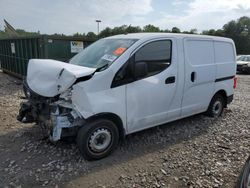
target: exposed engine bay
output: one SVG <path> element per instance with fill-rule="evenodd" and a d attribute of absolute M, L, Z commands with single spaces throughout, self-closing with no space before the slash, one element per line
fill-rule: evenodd
<path fill-rule="evenodd" d="M 51 141 L 58 141 L 63 137 L 74 136 L 76 133 L 80 125 L 84 124 L 84 121 L 77 112 L 73 109 L 72 104 L 69 98 L 66 97 L 70 95 L 70 89 L 61 96 L 58 95 L 54 97 L 44 97 L 39 95 L 34 92 L 28 87 L 27 82 L 24 82 L 24 90 L 26 101 L 21 103 L 21 107 L 19 111 L 18 120 L 24 123 L 35 123 L 39 125 L 44 131 L 43 132 L 48 135 Z"/>
<path fill-rule="evenodd" d="M 59 141 L 62 137 L 75 136 L 80 125 L 83 125 L 84 121 L 80 113 L 76 111 L 71 100 L 72 92 L 72 88 L 76 83 L 90 79 L 95 70 L 96 69 L 85 68 L 53 60 L 43 60 L 33 59 L 29 61 L 27 76 L 24 82 L 23 87 L 26 101 L 22 102 L 17 119 L 18 120 L 24 123 L 36 123 L 42 128 L 45 135 L 49 136 L 51 141 Z M 47 71 L 40 71 L 45 70 Z"/>

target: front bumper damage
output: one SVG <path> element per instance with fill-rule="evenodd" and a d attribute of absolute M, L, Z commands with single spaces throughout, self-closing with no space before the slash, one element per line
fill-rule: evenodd
<path fill-rule="evenodd" d="M 83 122 L 83 118 L 77 112 L 76 108 L 72 107 L 71 97 L 73 86 L 80 81 L 84 81 L 91 78 L 96 71 L 96 68 L 90 68 L 47 59 L 46 60 L 36 59 L 30 59 L 27 71 L 27 78 L 24 79 L 23 87 L 24 93 L 26 97 L 26 101 L 22 103 L 17 119 L 24 123 L 37 123 L 41 128 L 45 129 L 44 133 L 48 132 L 52 141 L 56 141 L 65 136 L 70 136 L 75 134 L 75 130 L 78 128 L 79 124 Z"/>
<path fill-rule="evenodd" d="M 75 136 L 80 126 L 84 124 L 85 120 L 81 117 L 73 107 L 71 103 L 63 100 L 59 100 L 48 105 L 48 104 L 35 103 L 29 100 L 28 101 L 21 103 L 21 107 L 19 111 L 19 116 L 18 114 L 17 119 L 23 123 L 32 123 L 34 122 L 43 128 L 45 128 L 48 135 L 47 135 L 51 141 L 55 142 L 65 137 Z"/>
<path fill-rule="evenodd" d="M 83 118 L 81 118 L 81 117 L 73 107 L 72 104 L 64 101 L 58 101 L 52 104 L 52 109 L 50 115 L 51 125 L 52 129 L 52 133 L 50 136 L 50 140 L 54 141 L 58 141 L 59 140 L 63 137 L 75 136 L 76 133 L 80 126 L 84 124 L 85 122 Z"/>

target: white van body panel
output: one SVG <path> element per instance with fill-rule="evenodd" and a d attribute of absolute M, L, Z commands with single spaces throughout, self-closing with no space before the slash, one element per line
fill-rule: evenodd
<path fill-rule="evenodd" d="M 216 82 L 214 92 L 214 94 L 217 93 L 217 92 L 222 90 L 225 91 L 227 96 L 230 96 L 234 94 L 234 90 L 232 82 L 232 80 L 227 80 L 220 82 Z"/>
<path fill-rule="evenodd" d="M 182 76 L 178 75 L 177 43 L 175 38 L 162 38 L 158 39 L 149 40 L 142 45 L 145 45 L 157 41 L 172 41 L 172 58 L 171 65 L 166 69 L 160 73 L 137 81 L 127 85 L 126 87 L 127 99 L 127 121 L 128 133 L 134 132 L 157 125 L 161 124 L 163 122 L 168 122 L 169 118 L 173 118 L 180 117 L 181 107 L 181 96 L 176 94 L 181 92 L 183 82 L 179 82 L 178 77 L 181 81 Z M 174 84 L 166 85 L 165 80 L 169 77 L 173 77 L 177 78 Z"/>
<path fill-rule="evenodd" d="M 228 41 L 214 41 L 215 56 L 216 72 L 216 79 L 225 78 L 228 76 L 231 76 L 236 74 L 236 68 L 237 64 L 235 63 L 236 61 L 236 50 L 233 41 L 229 38 Z M 226 92 L 227 96 L 233 95 L 234 91 L 233 87 L 233 83 L 230 79 L 228 80 L 221 81 L 219 82 L 215 82 L 215 93 L 220 90 L 224 90 Z"/>
<path fill-rule="evenodd" d="M 191 115 L 202 112 L 206 110 L 213 94 L 214 90 L 214 84 L 216 72 L 216 67 L 214 61 L 214 53 L 213 40 L 204 38 L 194 38 L 188 37 L 190 38 L 184 38 L 183 43 L 184 41 L 185 73 L 185 84 L 183 96 L 182 109 L 182 116 L 186 116 Z M 191 79 L 193 73 L 193 82 Z"/>
<path fill-rule="evenodd" d="M 105 113 L 111 113 L 117 115 L 121 120 L 124 126 L 125 131 L 127 134 L 127 120 L 126 116 L 127 112 L 126 105 L 126 85 L 111 89 L 111 84 L 114 77 L 116 73 L 123 65 L 129 58 L 131 53 L 136 49 L 137 45 L 136 46 L 132 45 L 129 49 L 125 51 L 123 55 L 118 58 L 111 66 L 111 67 L 101 72 L 96 72 L 94 76 L 91 79 L 84 82 L 81 82 L 73 86 L 72 98 L 72 102 L 75 107 L 82 117 L 86 119 L 94 115 Z M 139 41 L 138 45 L 144 42 L 143 41 Z"/>
<path fill-rule="evenodd" d="M 218 41 L 214 41 L 215 59 L 215 63 L 217 67 L 216 78 L 220 78 L 225 77 L 229 75 L 233 75 L 235 74 L 236 64 L 235 65 L 236 58 L 236 54 L 235 56 L 236 51 L 234 46 L 232 42 Z"/>
<path fill-rule="evenodd" d="M 111 90 L 109 84 L 105 81 L 110 80 L 108 83 L 111 83 L 113 78 L 111 75 L 115 75 L 111 72 L 108 74 L 98 74 L 92 78 L 92 82 L 81 82 L 73 86 L 72 99 L 73 104 L 81 115 L 86 119 L 94 115 L 101 113 L 111 113 L 115 114 L 120 117 L 124 125 L 126 125 L 126 106 L 125 99 L 126 101 L 125 92 L 125 86 L 118 87 Z M 95 83 L 95 87 L 91 87 L 93 83 Z M 104 90 L 105 85 L 107 86 Z"/>
<path fill-rule="evenodd" d="M 233 77 L 236 73 L 236 55 L 234 43 L 231 39 L 207 36 L 161 33 L 138 33 L 140 34 L 117 35 L 109 38 L 120 38 L 139 39 L 129 48 L 106 69 L 97 73 L 94 69 L 68 64 L 63 64 L 56 62 L 52 62 L 52 66 L 49 75 L 44 72 L 40 76 L 45 77 L 41 83 L 50 82 L 45 86 L 37 86 L 38 80 L 32 80 L 40 68 L 47 69 L 47 65 L 43 65 L 39 68 L 31 65 L 30 63 L 28 73 L 28 82 L 31 89 L 43 96 L 54 96 L 65 91 L 81 76 L 94 75 L 89 79 L 78 83 L 72 86 L 72 95 L 71 99 L 73 108 L 82 118 L 86 119 L 101 114 L 110 113 L 119 117 L 122 122 L 125 134 L 129 134 L 141 130 L 185 117 L 206 111 L 212 98 L 217 91 L 224 90 L 228 98 L 233 92 Z M 164 70 L 157 74 L 116 87 L 111 87 L 114 78 L 116 74 L 120 69 L 130 58 L 133 54 L 145 44 L 159 40 L 171 40 L 172 44 L 171 65 Z M 60 76 L 62 85 L 59 91 L 56 87 L 58 84 L 58 78 L 62 69 L 67 70 Z M 165 84 L 165 79 L 175 76 L 175 82 L 171 84 Z M 191 80 L 191 75 L 194 71 L 194 81 Z"/>
<path fill-rule="evenodd" d="M 232 40 L 215 37 L 205 36 L 162 34 L 152 34 L 142 38 L 137 42 L 112 64 L 110 68 L 94 75 L 90 80 L 79 83 L 73 86 L 72 98 L 73 104 L 84 118 L 88 118 L 94 115 L 102 113 L 110 113 L 115 114 L 120 117 L 123 123 L 126 135 L 128 134 L 164 123 L 206 111 L 213 96 L 218 90 L 224 90 L 228 96 L 233 95 L 233 79 L 219 82 L 214 82 L 218 78 L 236 74 L 235 53 L 235 48 Z M 172 64 L 164 71 L 156 75 L 121 86 L 109 89 L 115 74 L 131 56 L 138 49 L 143 45 L 151 41 L 160 40 L 167 39 L 172 40 Z M 161 84 L 167 77 L 176 75 L 176 80 L 175 84 L 169 85 Z M 196 73 L 194 82 L 191 81 L 191 74 L 194 70 Z M 221 50 L 221 43 L 225 44 L 229 48 Z M 134 38 L 130 35 L 122 35 L 114 37 L 129 37 Z M 230 57 L 225 57 L 223 62 L 223 55 L 231 54 Z M 136 34 L 131 35 L 136 36 Z"/>

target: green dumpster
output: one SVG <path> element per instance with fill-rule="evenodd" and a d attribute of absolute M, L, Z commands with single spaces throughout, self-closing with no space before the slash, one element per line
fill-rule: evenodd
<path fill-rule="evenodd" d="M 0 40 L 0 69 L 7 73 L 11 74 L 20 78 L 26 77 L 27 70 L 27 66 L 29 59 L 35 58 L 44 59 L 53 59 L 66 62 L 72 57 L 83 49 L 95 41 L 91 40 L 87 40 L 82 38 L 76 37 L 57 36 L 39 35 L 40 36 L 28 37 L 23 37 L 3 39 Z"/>

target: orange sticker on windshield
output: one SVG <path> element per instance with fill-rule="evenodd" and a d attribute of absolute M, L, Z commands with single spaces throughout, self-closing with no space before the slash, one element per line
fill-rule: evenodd
<path fill-rule="evenodd" d="M 113 54 L 117 55 L 121 55 L 126 49 L 127 48 L 120 47 L 116 49 L 113 53 Z"/>

